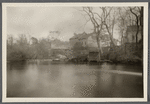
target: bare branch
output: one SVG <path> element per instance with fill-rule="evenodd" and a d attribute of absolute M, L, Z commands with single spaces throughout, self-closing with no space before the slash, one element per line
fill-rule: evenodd
<path fill-rule="evenodd" d="M 90 13 L 91 13 L 93 21 L 96 23 L 97 27 L 99 26 L 99 25 L 95 19 L 94 15 L 91 9 L 90 8 L 89 6 L 88 8 Z"/>
<path fill-rule="evenodd" d="M 139 7 L 137 7 L 139 11 L 140 12 L 141 12 L 141 8 Z"/>
<path fill-rule="evenodd" d="M 90 19 L 94 26 L 94 30 L 96 26 L 90 14 L 88 13 L 90 12 L 87 12 L 85 7 L 83 7 L 83 11 L 87 13 L 90 18 Z"/>
<path fill-rule="evenodd" d="M 102 17 L 97 13 L 93 12 L 93 14 L 96 14 L 101 20 L 102 22 Z"/>
<path fill-rule="evenodd" d="M 107 13 L 105 18 L 109 17 L 108 16 L 108 14 L 109 16 L 112 9 L 112 6 L 111 8 L 108 13 Z"/>
<path fill-rule="evenodd" d="M 136 17 L 136 23 L 138 26 L 138 15 L 132 11 L 132 8 L 130 6 L 130 10 L 132 14 Z"/>

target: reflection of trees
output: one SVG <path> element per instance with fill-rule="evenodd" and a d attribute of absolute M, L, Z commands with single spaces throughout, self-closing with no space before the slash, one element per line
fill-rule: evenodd
<path fill-rule="evenodd" d="M 111 97 L 113 93 L 114 90 L 113 90 L 115 86 L 114 80 L 115 82 L 115 77 L 112 73 L 100 71 L 103 70 L 108 70 L 108 71 L 112 69 L 108 68 L 111 66 L 108 66 L 104 64 L 105 65 L 98 66 L 98 67 L 95 73 L 96 78 L 95 82 L 96 80 L 95 88 L 95 92 L 94 90 L 95 94 L 94 93 L 95 97 Z M 116 69 L 114 68 L 110 67 L 113 69 Z M 97 70 L 100 69 L 102 70 Z"/>

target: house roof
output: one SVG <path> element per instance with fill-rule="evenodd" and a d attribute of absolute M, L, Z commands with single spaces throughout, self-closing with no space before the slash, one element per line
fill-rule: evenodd
<path fill-rule="evenodd" d="M 85 39 L 94 34 L 83 34 L 85 35 L 81 35 L 81 36 L 77 38 L 80 39 Z"/>
<path fill-rule="evenodd" d="M 75 35 L 71 38 L 69 39 L 75 39 L 79 36 Z"/>
<path fill-rule="evenodd" d="M 90 35 L 92 39 L 96 39 L 96 36 L 95 38 L 94 33 L 90 33 L 88 34 L 84 32 L 83 33 L 74 35 L 71 39 L 70 37 L 70 41 L 72 39 L 76 39 L 80 40 L 88 38 Z M 109 35 L 107 34 L 103 35 L 102 34 L 101 40 L 104 41 L 110 41 Z"/>
<path fill-rule="evenodd" d="M 84 32 L 76 35 L 74 35 L 71 39 L 70 37 L 70 41 L 72 39 L 79 39 L 79 40 L 88 38 L 90 36 L 94 34 L 92 33 L 88 34 Z"/>

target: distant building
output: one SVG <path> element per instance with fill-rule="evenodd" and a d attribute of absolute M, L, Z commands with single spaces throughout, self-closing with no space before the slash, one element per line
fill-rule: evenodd
<path fill-rule="evenodd" d="M 92 51 L 97 50 L 98 45 L 97 44 L 97 36 L 96 38 L 97 35 L 93 33 L 90 33 L 88 34 L 84 32 L 84 33 L 79 34 L 75 34 L 71 39 L 70 37 L 70 43 L 73 48 L 75 44 L 79 42 L 79 44 L 80 42 L 83 47 L 88 47 L 88 49 Z M 100 39 L 100 46 L 102 47 L 106 47 L 110 46 L 110 40 L 108 34 L 104 34 Z"/>
<path fill-rule="evenodd" d="M 128 26 L 126 32 L 125 37 L 124 35 L 123 42 L 126 43 L 136 43 L 136 38 L 137 26 L 135 25 L 131 26 Z M 138 38 L 137 42 L 139 42 L 140 41 L 142 37 L 141 36 L 141 28 L 139 25 L 139 29 L 137 37 Z"/>
<path fill-rule="evenodd" d="M 86 56 L 87 54 L 87 60 L 90 61 L 98 61 L 98 50 L 97 35 L 93 33 L 90 33 L 88 34 L 84 32 L 84 33 L 79 34 L 75 34 L 71 39 L 70 37 L 70 44 L 72 47 L 73 52 L 74 52 L 73 56 L 76 57 L 81 56 L 79 57 L 83 56 Z M 101 35 L 100 39 L 100 43 L 99 43 L 101 47 L 102 51 L 101 49 L 102 54 L 101 59 L 104 59 L 105 56 L 106 58 L 109 51 L 111 46 L 112 46 L 109 34 L 104 34 L 102 35 Z M 116 40 L 118 39 L 113 39 L 114 44 L 116 45 L 120 45 L 120 41 Z"/>
<path fill-rule="evenodd" d="M 70 46 L 69 42 L 65 41 L 62 41 L 58 39 L 54 39 L 56 40 L 52 40 L 51 43 L 51 48 L 54 49 L 69 49 L 70 47 Z"/>
<path fill-rule="evenodd" d="M 37 44 L 38 43 L 38 39 L 33 37 L 31 39 L 31 44 Z"/>
<path fill-rule="evenodd" d="M 72 47 L 78 42 L 82 44 L 84 47 L 86 44 L 86 42 L 87 38 L 91 35 L 87 35 L 84 31 L 84 33 L 78 34 L 75 33 L 73 37 L 71 38 L 70 39 L 70 43 Z"/>

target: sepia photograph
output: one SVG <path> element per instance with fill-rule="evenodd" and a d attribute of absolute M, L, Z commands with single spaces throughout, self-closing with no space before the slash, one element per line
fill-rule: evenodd
<path fill-rule="evenodd" d="M 148 55 L 148 3 L 139 3 L 133 2 L 135 3 L 2 3 L 3 19 L 2 27 L 3 31 L 2 36 L 2 43 L 3 50 L 2 57 L 3 61 L 2 66 L 2 80 L 3 84 L 2 95 L 3 102 L 71 102 L 104 102 L 109 101 L 114 102 L 119 101 L 123 102 L 132 101 L 147 101 Z"/>

